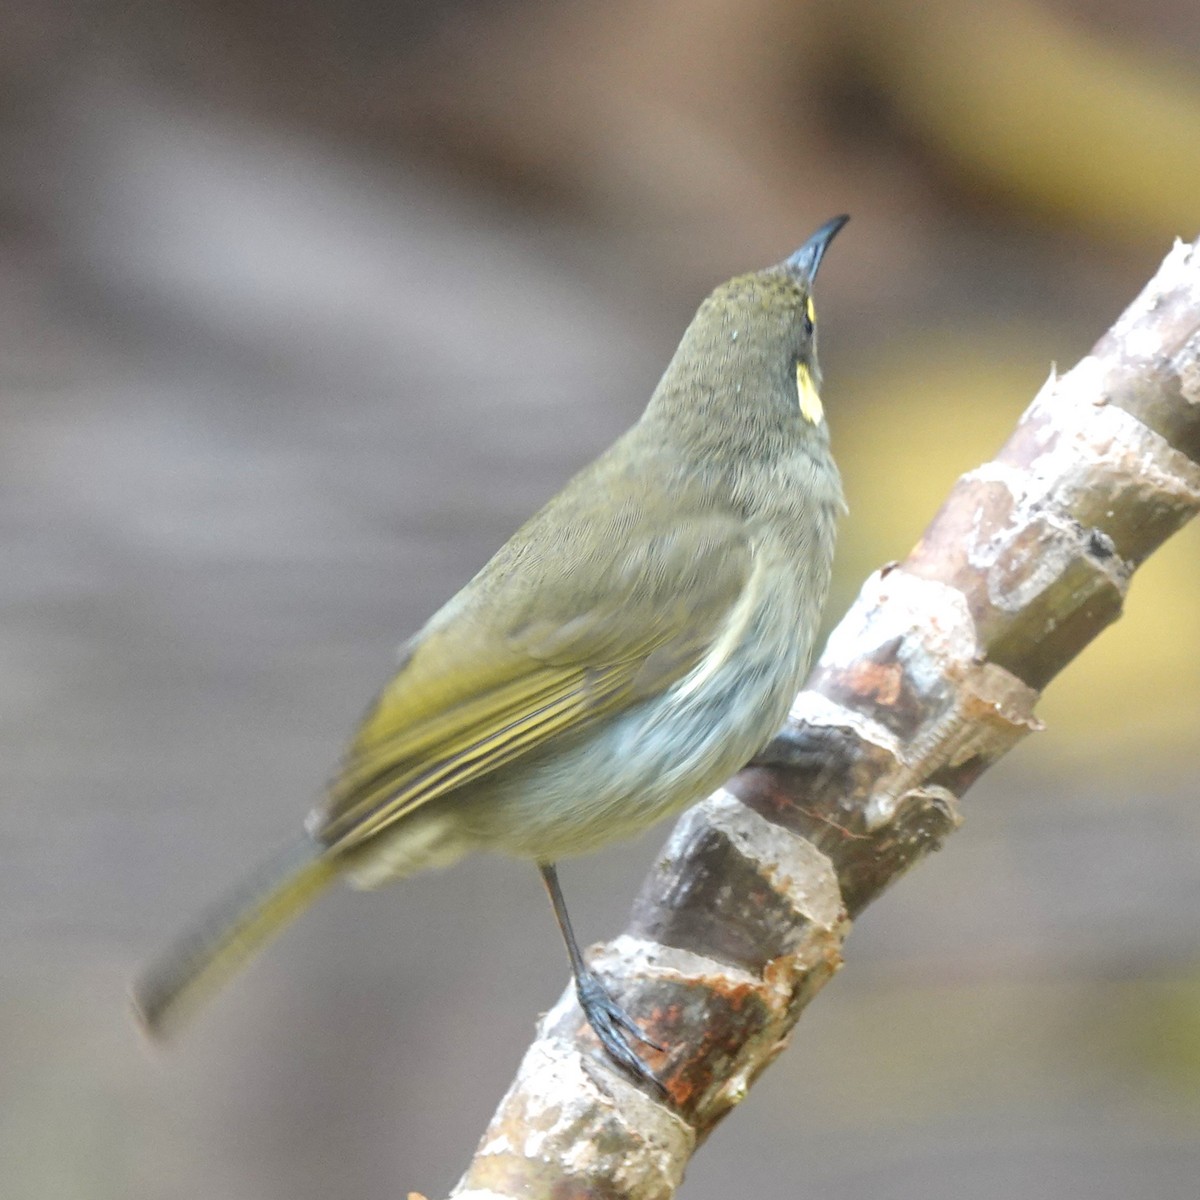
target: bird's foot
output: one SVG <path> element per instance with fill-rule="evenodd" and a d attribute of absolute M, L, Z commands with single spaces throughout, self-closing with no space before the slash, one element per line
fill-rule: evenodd
<path fill-rule="evenodd" d="M 649 1084 L 661 1098 L 668 1098 L 666 1088 L 634 1051 L 625 1035 L 630 1034 L 639 1041 L 655 1050 L 662 1051 L 666 1049 L 648 1037 L 610 994 L 596 975 L 589 971 L 576 978 L 576 992 L 581 1007 L 591 1027 L 608 1054 L 637 1080 Z"/>

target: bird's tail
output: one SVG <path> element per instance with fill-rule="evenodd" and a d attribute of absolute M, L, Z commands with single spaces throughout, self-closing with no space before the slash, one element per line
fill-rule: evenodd
<path fill-rule="evenodd" d="M 207 912 L 151 965 L 132 987 L 132 1003 L 136 1015 L 148 1034 L 159 1038 L 168 1034 L 195 1008 L 215 993 L 244 963 L 312 902 L 330 883 L 338 868 L 318 844 L 306 837 L 275 857 Z"/>

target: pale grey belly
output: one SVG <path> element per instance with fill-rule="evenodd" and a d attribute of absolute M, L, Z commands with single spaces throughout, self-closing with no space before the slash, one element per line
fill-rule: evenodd
<path fill-rule="evenodd" d="M 472 850 L 487 849 L 547 862 L 588 851 L 634 833 L 702 798 L 746 763 L 780 727 L 807 668 L 812 638 L 803 631 L 816 620 L 784 619 L 768 603 L 753 617 L 737 652 L 708 677 L 703 687 L 680 698 L 678 693 L 648 700 L 565 741 L 560 740 L 462 789 L 427 804 L 390 831 L 373 839 L 347 868 L 351 883 L 369 888 L 427 866 L 444 866 Z"/>
<path fill-rule="evenodd" d="M 807 648 L 751 637 L 748 658 L 721 667 L 698 693 L 673 702 L 666 697 L 643 703 L 566 746 L 500 772 L 480 794 L 462 798 L 461 819 L 483 845 L 513 854 L 549 861 L 590 850 L 635 833 L 702 798 L 742 766 L 782 725 L 807 661 Z"/>

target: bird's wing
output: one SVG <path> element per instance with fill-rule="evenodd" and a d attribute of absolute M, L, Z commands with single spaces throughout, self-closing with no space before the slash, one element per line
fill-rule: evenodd
<path fill-rule="evenodd" d="M 558 524 L 553 540 L 535 537 L 537 517 L 411 642 L 403 665 L 367 714 L 323 803 L 310 820 L 311 833 L 330 848 L 349 849 L 426 803 L 531 751 L 551 737 L 574 732 L 672 684 L 697 665 L 720 640 L 752 571 L 752 551 L 744 526 L 729 515 L 707 515 L 668 526 L 645 517 L 641 505 L 618 506 L 598 531 L 587 518 Z"/>

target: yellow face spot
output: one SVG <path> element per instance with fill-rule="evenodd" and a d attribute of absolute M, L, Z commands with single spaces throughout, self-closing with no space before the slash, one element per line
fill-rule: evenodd
<path fill-rule="evenodd" d="M 800 411 L 803 418 L 814 425 L 820 424 L 823 419 L 823 407 L 809 369 L 804 362 L 796 362 L 796 377 Z"/>
<path fill-rule="evenodd" d="M 810 322 L 815 323 L 815 310 L 812 298 L 809 296 L 806 300 L 806 308 L 807 316 Z"/>

